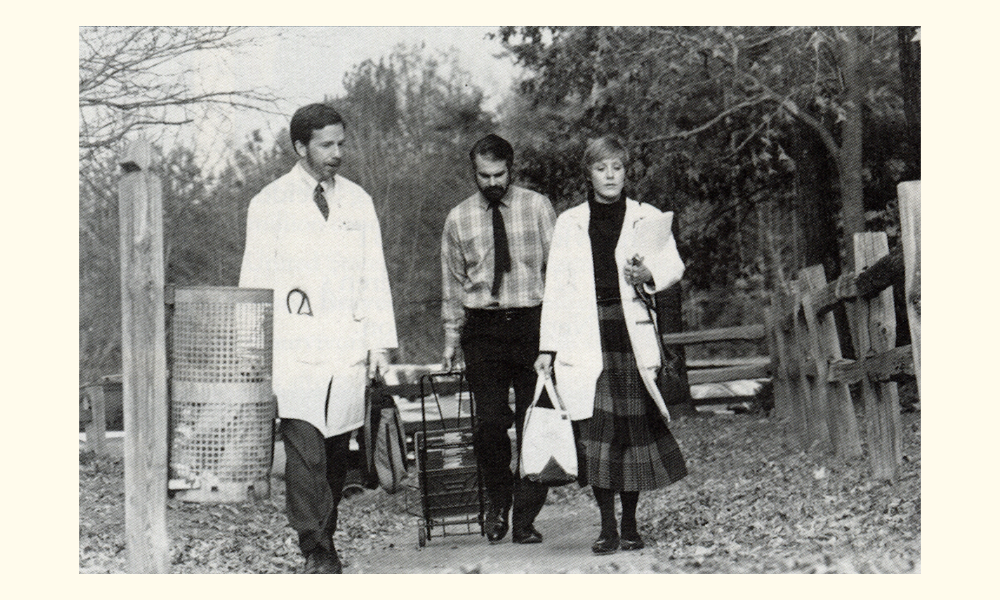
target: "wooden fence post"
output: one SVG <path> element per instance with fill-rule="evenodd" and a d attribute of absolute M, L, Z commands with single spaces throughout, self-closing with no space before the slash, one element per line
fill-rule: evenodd
<path fill-rule="evenodd" d="M 144 139 L 130 145 L 120 161 L 123 172 L 119 185 L 122 327 L 122 342 L 126 543 L 128 571 L 134 573 L 166 573 L 168 565 L 168 540 L 166 530 L 167 459 L 167 385 L 163 289 L 164 275 L 161 181 L 150 170 L 151 147 Z"/>
<path fill-rule="evenodd" d="M 777 312 L 776 319 L 775 338 L 781 366 L 778 374 L 784 383 L 784 395 L 776 398 L 776 406 L 779 416 L 787 420 L 786 435 L 790 435 L 801 449 L 807 449 L 809 442 L 805 406 L 806 390 L 802 387 L 801 366 L 798 356 L 794 318 L 795 296 L 790 293 L 794 285 L 794 281 L 788 284 L 789 288 L 776 295 Z M 777 404 L 780 400 L 785 400 L 781 405 Z"/>
<path fill-rule="evenodd" d="M 807 293 L 803 297 L 802 306 L 807 326 L 811 351 L 816 367 L 814 386 L 821 407 L 825 410 L 833 449 L 837 455 L 843 458 L 851 458 L 863 455 L 857 420 L 848 386 L 843 383 L 829 381 L 830 361 L 843 359 L 833 310 L 819 317 L 813 305 L 811 292 L 822 288 L 827 284 L 824 269 L 820 264 L 802 269 L 798 275 Z"/>
<path fill-rule="evenodd" d="M 809 361 L 807 355 L 807 346 L 803 340 L 805 336 L 805 328 L 799 317 L 799 312 L 802 305 L 802 289 L 799 280 L 790 282 L 792 293 L 790 335 L 788 349 L 793 371 L 792 378 L 792 419 L 798 423 L 797 429 L 799 436 L 800 447 L 804 450 L 809 450 L 819 437 L 819 433 L 816 428 L 815 416 L 812 412 L 813 401 L 812 392 L 809 388 Z"/>
<path fill-rule="evenodd" d="M 920 250 L 921 234 L 921 182 L 917 181 L 901 182 L 897 187 L 899 202 L 901 233 L 905 270 L 905 294 L 913 357 L 919 395 L 921 378 L 920 371 L 920 341 L 921 329 L 920 284 L 921 254 Z"/>
<path fill-rule="evenodd" d="M 804 300 L 809 290 L 809 282 L 805 276 L 806 268 L 797 274 L 795 301 L 793 312 L 796 343 L 795 350 L 797 354 L 796 360 L 799 366 L 799 377 L 804 394 L 802 403 L 806 420 L 806 429 L 808 436 L 807 449 L 817 444 L 822 450 L 830 449 L 829 413 L 826 399 L 825 386 L 820 386 L 814 364 L 818 357 L 814 352 L 813 333 L 808 327 Z"/>
<path fill-rule="evenodd" d="M 106 430 L 106 405 L 103 384 L 98 383 L 85 387 L 84 392 L 87 396 L 91 412 L 91 420 L 86 426 L 86 448 L 98 454 L 103 454 L 107 451 Z"/>
<path fill-rule="evenodd" d="M 783 313 L 783 305 L 782 298 L 779 292 L 773 292 L 771 299 L 771 305 L 764 309 L 768 349 L 771 361 L 770 367 L 774 400 L 774 411 L 776 418 L 787 423 L 791 413 L 791 396 L 787 372 L 787 362 L 783 357 L 784 347 L 780 329 L 780 318 Z"/>
<path fill-rule="evenodd" d="M 866 437 L 875 477 L 895 481 L 902 461 L 900 408 L 896 382 L 879 382 L 866 374 L 861 380 L 861 388 L 865 405 Z M 858 359 L 892 349 L 895 345 L 895 313 L 891 286 L 869 300 L 859 296 L 852 304 L 851 334 Z M 854 238 L 854 256 L 857 272 L 873 264 L 880 258 L 888 254 L 888 242 L 885 232 L 871 233 L 855 233 Z"/>

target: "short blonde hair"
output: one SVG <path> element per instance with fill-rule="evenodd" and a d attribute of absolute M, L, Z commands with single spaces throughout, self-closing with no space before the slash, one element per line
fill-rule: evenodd
<path fill-rule="evenodd" d="M 588 170 L 592 164 L 610 158 L 620 158 L 626 166 L 629 161 L 629 152 L 623 140 L 618 135 L 605 135 L 589 141 L 585 150 L 583 157 L 583 169 Z"/>

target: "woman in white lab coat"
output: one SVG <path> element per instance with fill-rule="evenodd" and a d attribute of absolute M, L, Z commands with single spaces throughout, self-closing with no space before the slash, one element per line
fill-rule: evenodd
<path fill-rule="evenodd" d="M 661 356 L 653 323 L 634 286 L 641 285 L 650 293 L 662 290 L 680 281 L 684 268 L 670 232 L 670 215 L 626 197 L 624 191 L 628 152 L 619 137 L 607 136 L 592 141 L 587 147 L 583 161 L 591 188 L 587 202 L 564 212 L 557 218 L 548 263 L 541 321 L 540 348 L 536 369 L 546 377 L 554 373 L 556 386 L 573 419 L 582 446 L 580 474 L 581 484 L 591 484 L 601 515 L 601 533 L 591 549 L 598 554 L 643 548 L 635 516 L 639 491 L 657 489 L 685 477 L 687 471 L 679 447 L 666 425 L 670 415 L 654 380 Z M 620 495 L 622 507 L 620 534 L 614 506 L 615 491 Z M 660 236 L 648 234 L 651 228 L 660 232 Z"/>

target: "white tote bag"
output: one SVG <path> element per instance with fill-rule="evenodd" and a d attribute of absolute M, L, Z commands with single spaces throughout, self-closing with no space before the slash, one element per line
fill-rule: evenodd
<path fill-rule="evenodd" d="M 578 467 L 575 439 L 569 414 L 555 390 L 550 377 L 540 375 L 537 380 L 533 401 L 527 410 L 524 423 L 520 459 L 520 470 L 521 476 L 531 481 L 550 486 L 559 486 L 577 481 Z M 537 404 L 544 389 L 555 408 L 542 407 Z"/>

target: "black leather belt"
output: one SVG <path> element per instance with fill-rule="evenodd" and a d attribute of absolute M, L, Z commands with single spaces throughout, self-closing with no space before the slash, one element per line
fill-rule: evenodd
<path fill-rule="evenodd" d="M 501 308 L 492 309 L 488 308 L 480 309 L 466 308 L 468 318 L 473 318 L 486 321 L 510 321 L 518 317 L 529 315 L 536 311 L 540 311 L 541 307 L 542 306 L 527 307 Z"/>

